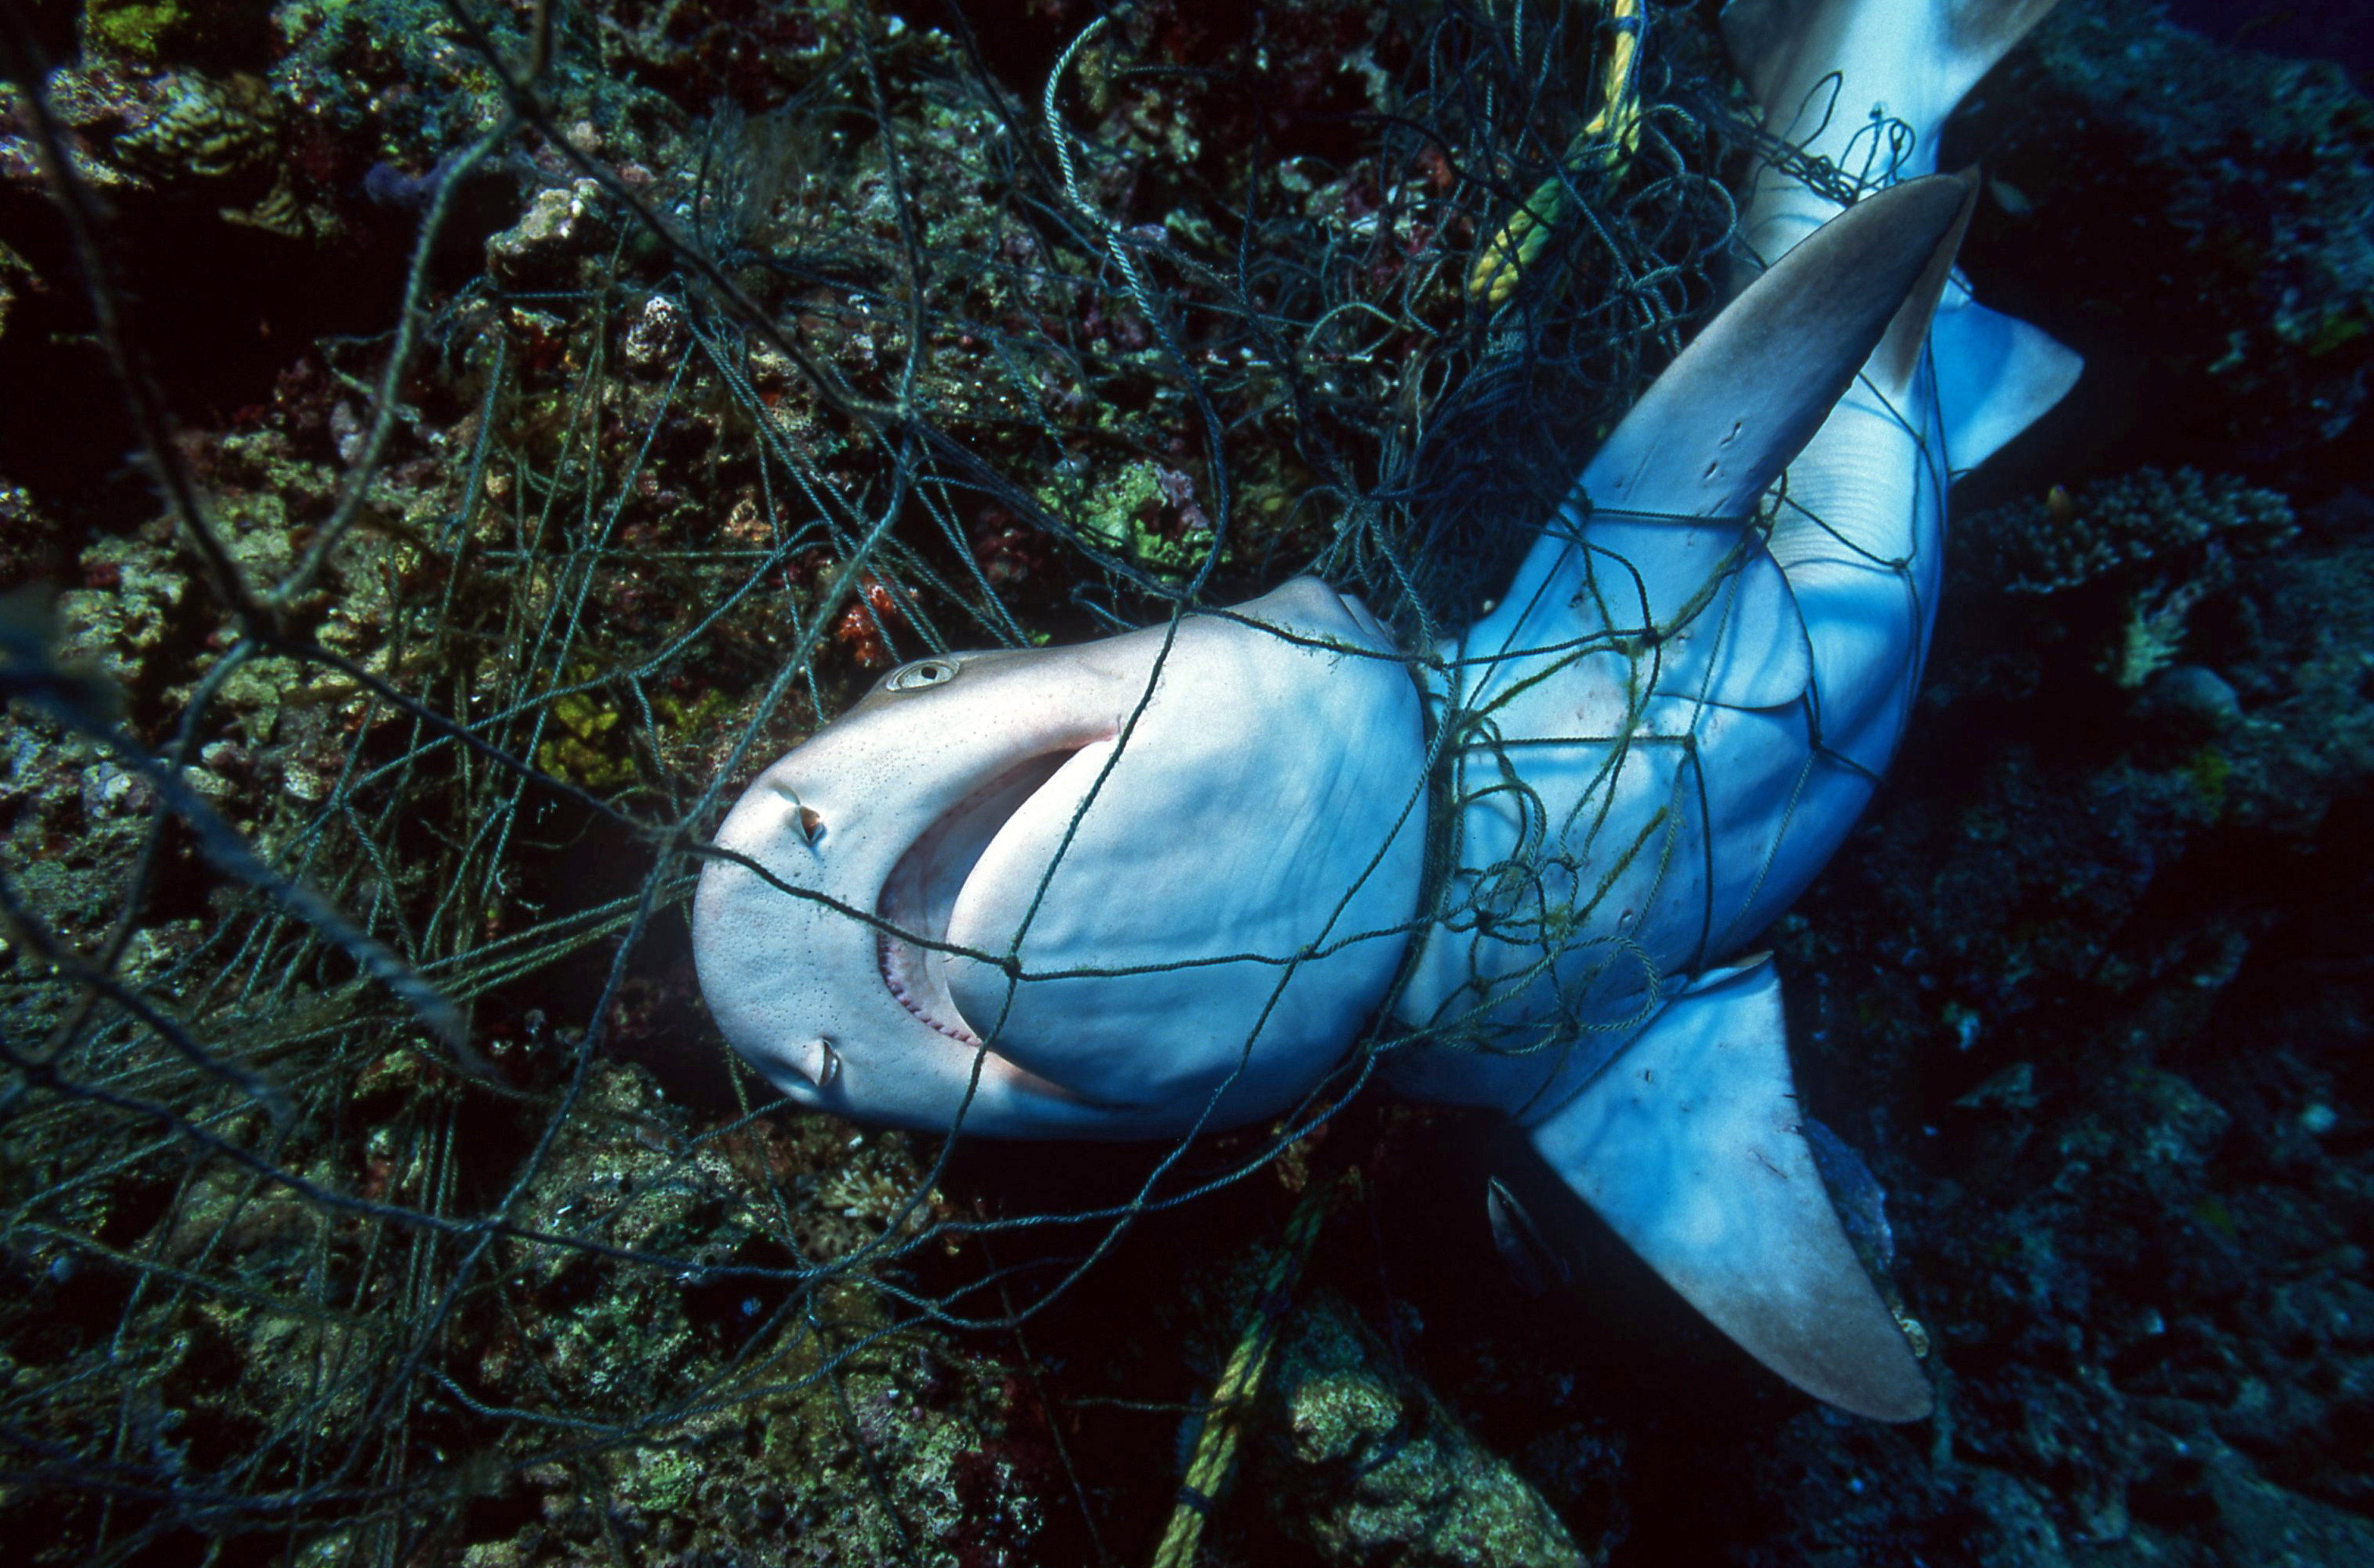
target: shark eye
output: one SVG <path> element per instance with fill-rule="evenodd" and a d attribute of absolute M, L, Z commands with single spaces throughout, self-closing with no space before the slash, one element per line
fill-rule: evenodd
<path fill-rule="evenodd" d="M 912 662 L 892 673 L 885 681 L 886 689 L 898 692 L 913 692 L 945 684 L 957 676 L 958 667 L 954 661 L 942 659 L 926 659 Z"/>

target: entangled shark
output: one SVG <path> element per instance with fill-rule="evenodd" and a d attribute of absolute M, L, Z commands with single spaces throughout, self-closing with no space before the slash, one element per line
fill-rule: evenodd
<path fill-rule="evenodd" d="M 1945 115 L 2053 0 L 1732 0 L 1723 29 L 1772 133 L 1842 168 L 1891 121 L 1911 136 L 1882 186 L 1844 210 L 1777 168 L 1761 172 L 1742 218 L 1738 290 L 1608 435 L 1492 610 L 1423 657 L 1404 652 L 1358 599 L 1304 577 L 1245 604 L 1074 647 L 940 655 L 911 661 L 758 777 L 720 826 L 694 900 L 699 983 L 727 1041 L 797 1103 L 864 1120 L 1004 1137 L 1173 1137 L 1279 1115 L 1325 1082 L 1374 1025 L 1379 1077 L 1402 1095 L 1505 1111 L 1558 1177 L 1713 1323 L 1792 1383 L 1854 1412 L 1898 1421 L 1927 1413 L 1929 1386 L 1825 1195 L 1792 1091 L 1775 967 L 1754 942 L 1828 860 L 1873 793 L 1908 723 L 1937 602 L 1948 485 L 2060 398 L 2078 362 L 2039 331 L 1980 308 L 1951 269 L 1977 182 L 1933 172 Z"/>

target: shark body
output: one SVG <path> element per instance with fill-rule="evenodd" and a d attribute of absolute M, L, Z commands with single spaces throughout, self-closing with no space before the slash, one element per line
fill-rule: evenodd
<path fill-rule="evenodd" d="M 1609 436 L 1495 609 L 1412 670 L 1362 604 L 1307 578 L 1243 606 L 1069 649 L 935 656 L 893 671 L 865 700 L 760 775 L 722 825 L 694 902 L 695 952 L 704 991 L 729 1041 L 795 1100 L 857 1118 L 998 1136 L 1172 1136 L 1275 1116 L 1328 1077 L 1378 1012 L 1430 1043 L 1384 1053 L 1382 1077 L 1402 1094 L 1507 1112 L 1553 1171 L 1703 1313 L 1786 1378 L 1843 1408 L 1890 1420 L 1925 1413 L 1928 1385 L 1845 1236 L 1799 1126 L 1772 965 L 1745 951 L 1827 861 L 1867 801 L 1905 729 L 1934 611 L 1948 484 L 2067 390 L 2076 361 L 2038 333 L 1979 308 L 1950 272 L 1971 182 L 1932 173 L 1941 120 L 2051 0 L 1733 0 L 1725 29 L 1772 128 L 1845 168 L 1883 112 L 1910 123 L 1914 142 L 1886 187 L 1841 213 L 1775 170 L 1762 175 L 1744 219 L 1743 287 Z M 1837 77 L 1828 123 L 1799 123 Z M 1426 877 L 1429 814 L 1445 872 Z M 1755 517 L 1785 469 L 1780 508 Z"/>

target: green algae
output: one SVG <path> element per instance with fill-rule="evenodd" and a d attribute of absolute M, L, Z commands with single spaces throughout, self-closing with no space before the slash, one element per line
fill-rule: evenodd
<path fill-rule="evenodd" d="M 92 42 L 114 53 L 152 59 L 164 53 L 190 26 L 193 11 L 178 0 L 86 0 L 84 11 L 86 30 Z"/>
<path fill-rule="evenodd" d="M 2215 747 L 2204 747 L 2194 754 L 2187 770 L 2195 791 L 2213 813 L 2222 812 L 2227 802 L 2228 782 L 2234 772 L 2234 765 L 2224 752 Z"/>
<path fill-rule="evenodd" d="M 1260 1492 L 1275 1524 L 1331 1562 L 1393 1562 L 1413 1568 L 1543 1568 L 1592 1562 L 1536 1490 L 1505 1459 L 1484 1445 L 1424 1387 L 1390 1370 L 1391 1353 L 1340 1302 L 1322 1293 L 1299 1308 L 1287 1329 L 1272 1375 L 1280 1419 L 1260 1458 Z"/>
<path fill-rule="evenodd" d="M 1134 564 L 1169 577 L 1182 577 L 1196 569 L 1209 552 L 1214 535 L 1208 523 L 1198 525 L 1181 517 L 1181 477 L 1150 459 L 1131 462 L 1087 495 L 1080 508 L 1077 520 L 1083 535 L 1093 544 Z M 1070 497 L 1058 488 L 1040 492 L 1052 509 L 1063 510 Z M 1166 513 L 1178 520 L 1169 527 L 1161 526 Z M 1231 558 L 1232 551 L 1223 549 L 1222 561 Z"/>

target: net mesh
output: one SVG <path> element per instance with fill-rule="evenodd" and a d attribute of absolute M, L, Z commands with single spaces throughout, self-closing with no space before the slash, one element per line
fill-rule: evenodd
<path fill-rule="evenodd" d="M 975 1212 L 946 1178 L 957 1141 L 879 1133 L 791 1110 L 717 1039 L 693 989 L 684 911 L 708 832 L 742 784 L 900 661 L 927 652 L 1078 639 L 1237 602 L 1303 571 L 1360 594 L 1410 647 L 1466 624 L 1567 492 L 1576 463 L 1707 306 L 1733 217 L 1722 158 L 1753 147 L 1687 19 L 1660 17 L 1638 64 L 1638 123 L 1621 157 L 1581 158 L 1613 34 L 1593 5 L 1312 10 L 1202 57 L 1161 6 L 1116 10 L 1031 53 L 970 15 L 933 29 L 831 7 L 706 25 L 802 53 L 782 102 L 714 107 L 665 167 L 612 168 L 561 117 L 572 61 L 597 59 L 598 8 L 493 14 L 455 1 L 444 25 L 501 93 L 493 124 L 413 184 L 422 208 L 403 310 L 389 332 L 317 348 L 335 462 L 305 460 L 285 417 L 194 437 L 176 427 L 67 138 L 22 94 L 174 532 L 93 543 L 82 595 L 9 602 L 5 667 L 18 817 L 68 812 L 96 868 L 47 864 L 19 832 L 0 879 L 9 931 L 0 1140 L 7 1289 L 0 1303 L 0 1503 L 41 1562 L 223 1561 L 425 1562 L 511 1531 L 519 1481 L 577 1500 L 546 1525 L 633 1557 L 621 1504 L 703 1498 L 692 1457 L 757 1448 L 879 1499 L 886 1555 L 939 1561 L 934 1489 L 976 1539 L 1025 1539 L 1044 1521 L 984 1522 L 965 1476 L 880 1426 L 879 1404 L 921 1383 L 952 1407 L 1039 1368 L 1019 1336 L 1146 1211 L 1195 1199 L 1280 1158 L 1327 1107 L 1207 1150 L 1153 1150 L 1113 1203 Z M 438 260 L 476 181 L 534 168 L 528 216 L 484 275 L 453 283 Z M 1108 1497 L 1000 1459 L 1095 1539 Z M 1546 238 L 1478 289 L 1479 261 L 1520 212 Z M 130 623 L 147 602 L 177 629 L 142 643 Z M 1294 85 L 1327 40 L 1326 90 Z M 744 1501 L 743 1527 L 787 1526 Z"/>

